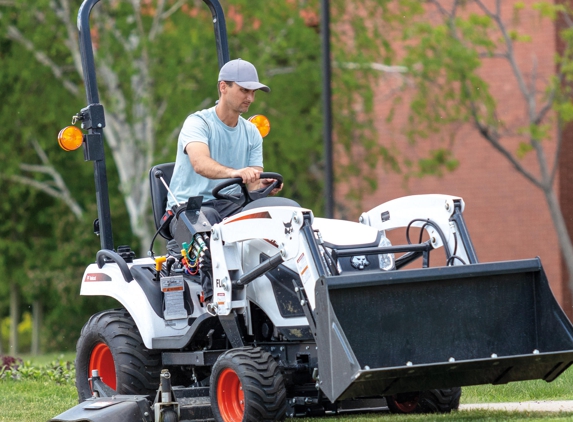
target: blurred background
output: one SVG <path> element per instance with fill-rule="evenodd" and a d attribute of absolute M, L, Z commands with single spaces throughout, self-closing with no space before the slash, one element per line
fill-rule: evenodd
<path fill-rule="evenodd" d="M 568 231 L 573 229 L 573 143 L 571 98 L 573 17 L 570 1 L 369 0 L 330 0 L 332 89 L 333 187 L 325 186 L 325 171 L 331 159 L 324 155 L 321 53 L 321 0 L 221 0 L 227 19 L 230 55 L 254 62 L 262 82 L 272 87 L 271 94 L 259 93 L 248 115 L 265 114 L 273 127 L 264 141 L 265 170 L 281 173 L 286 180 L 282 195 L 294 199 L 320 216 L 327 215 L 357 221 L 361 212 L 403 195 L 438 193 L 462 196 L 466 204 L 464 215 L 481 262 L 541 257 L 554 294 L 570 318 L 573 314 L 569 274 L 573 274 L 573 249 Z M 95 311 L 118 306 L 112 299 L 78 296 L 82 274 L 101 246 L 93 232 L 93 220 L 97 217 L 93 168 L 80 151 L 64 152 L 58 147 L 57 134 L 86 103 L 77 38 L 76 18 L 80 0 L 0 0 L 0 354 L 38 353 L 73 350 L 83 324 Z M 218 66 L 210 11 L 201 0 L 103 0 L 93 9 L 91 26 L 101 103 L 106 107 L 106 155 L 115 246 L 128 245 L 140 256 L 145 256 L 154 233 L 147 173 L 153 164 L 174 161 L 178 133 L 187 115 L 216 103 Z M 402 233 L 389 233 L 394 244 L 406 243 Z M 444 265 L 439 250 L 433 254 L 434 265 Z M 334 192 L 331 201 L 325 201 L 325 193 Z"/>

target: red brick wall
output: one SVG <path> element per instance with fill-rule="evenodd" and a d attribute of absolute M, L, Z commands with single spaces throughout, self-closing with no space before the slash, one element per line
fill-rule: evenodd
<path fill-rule="evenodd" d="M 381 203 L 403 195 L 430 193 L 440 193 L 462 196 L 466 202 L 465 219 L 469 228 L 479 260 L 483 262 L 540 257 L 555 295 L 560 304 L 567 306 L 567 312 L 571 318 L 571 303 L 568 290 L 564 288 L 563 271 L 556 234 L 542 192 L 518 173 L 506 159 L 483 139 L 476 130 L 467 125 L 459 130 L 452 150 L 460 164 L 457 170 L 442 177 L 427 177 L 420 179 L 411 179 L 406 187 L 401 176 L 380 168 L 376 170 L 379 187 L 375 193 L 365 197 L 362 204 L 363 210 L 368 210 Z M 539 81 L 545 81 L 554 73 L 555 35 L 555 26 L 547 20 L 540 20 L 536 13 L 524 11 L 519 22 L 524 30 L 533 35 L 533 42 L 516 45 L 517 61 L 527 75 L 536 59 Z M 508 63 L 500 59 L 493 59 L 483 68 L 482 75 L 488 83 L 506 122 L 516 123 L 526 115 L 525 104 Z M 405 114 L 399 114 L 392 125 L 388 125 L 384 120 L 390 104 L 386 97 L 391 81 L 387 77 L 377 88 L 376 113 L 381 117 L 377 123 L 379 142 L 389 146 L 393 144 L 415 159 L 417 151 L 426 150 L 441 143 L 439 139 L 431 139 L 417 146 L 409 146 L 399 131 L 405 119 Z M 513 15 L 513 1 L 503 1 L 503 16 L 510 22 Z M 573 163 L 573 147 L 564 151 L 562 157 L 563 163 Z M 573 216 L 573 200 L 570 196 L 563 204 L 568 215 Z M 555 142 L 549 141 L 544 144 L 548 157 L 555 153 Z M 344 201 L 343 196 L 348 187 L 341 183 L 336 193 L 338 201 Z M 535 157 L 531 154 L 522 161 L 531 169 L 535 169 Z M 556 183 L 556 190 L 560 182 L 573 186 L 573 174 L 569 173 L 566 181 L 562 176 Z M 512 148 L 517 146 L 516 140 L 506 140 Z M 530 6 L 535 1 L 525 1 Z M 573 218 L 569 220 L 573 230 Z"/>

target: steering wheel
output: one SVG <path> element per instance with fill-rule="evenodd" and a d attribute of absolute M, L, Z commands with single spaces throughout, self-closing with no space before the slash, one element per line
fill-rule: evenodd
<path fill-rule="evenodd" d="M 212 195 L 217 199 L 223 199 L 231 201 L 241 206 L 244 206 L 255 200 L 266 197 L 270 194 L 272 190 L 280 186 L 283 181 L 283 176 L 280 174 L 272 172 L 262 172 L 259 177 L 262 179 L 268 178 L 276 180 L 265 188 L 257 189 L 259 190 L 249 191 L 247 187 L 243 182 L 242 178 L 231 178 L 217 185 L 212 191 Z M 220 191 L 232 185 L 239 185 L 241 189 L 241 194 L 229 194 L 221 193 Z"/>

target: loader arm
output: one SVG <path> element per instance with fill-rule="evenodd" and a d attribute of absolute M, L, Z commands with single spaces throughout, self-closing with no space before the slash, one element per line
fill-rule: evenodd
<path fill-rule="evenodd" d="M 307 243 L 301 233 L 304 220 L 312 221 L 313 217 L 312 212 L 306 208 L 288 207 L 268 207 L 252 209 L 228 218 L 212 227 L 211 248 L 213 259 L 213 268 L 214 302 L 218 315 L 229 315 L 232 309 L 242 308 L 246 306 L 244 289 L 238 288 L 246 284 L 282 262 L 296 258 L 303 285 L 314 292 L 314 282 L 318 277 L 315 265 L 304 265 L 310 254 Z M 278 246 L 278 253 L 266 263 L 262 263 L 258 268 L 245 275 L 241 265 L 241 243 L 251 239 L 264 239 Z M 314 295 L 312 295 L 312 305 L 314 308 Z M 236 287 L 233 295 L 233 286 Z"/>
<path fill-rule="evenodd" d="M 431 244 L 434 249 L 444 246 L 451 265 L 461 265 L 469 263 L 478 263 L 477 256 L 469 235 L 462 213 L 465 207 L 463 199 L 455 196 L 431 194 L 432 195 L 416 195 L 399 198 L 380 205 L 361 215 L 359 221 L 363 224 L 385 231 L 403 227 L 423 227 L 429 235 Z M 458 258 L 449 258 L 453 256 Z"/>

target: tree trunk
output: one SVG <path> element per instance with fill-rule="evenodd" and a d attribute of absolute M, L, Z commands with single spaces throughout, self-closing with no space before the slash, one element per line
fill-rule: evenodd
<path fill-rule="evenodd" d="M 11 283 L 10 288 L 10 331 L 9 354 L 13 356 L 18 355 L 18 327 L 20 311 L 20 296 L 19 287 L 16 283 Z"/>
<path fill-rule="evenodd" d="M 564 217 L 559 202 L 553 189 L 544 189 L 544 192 L 548 206 L 557 235 L 563 260 L 567 269 L 569 275 L 568 280 L 568 284 L 570 291 L 573 291 L 573 244 L 569 235 Z M 566 314 L 571 317 L 573 309 L 565 309 Z"/>
<path fill-rule="evenodd" d="M 33 301 L 32 309 L 33 317 L 32 335 L 31 354 L 36 356 L 40 354 L 40 334 L 42 318 L 42 304 L 40 298 Z"/>

